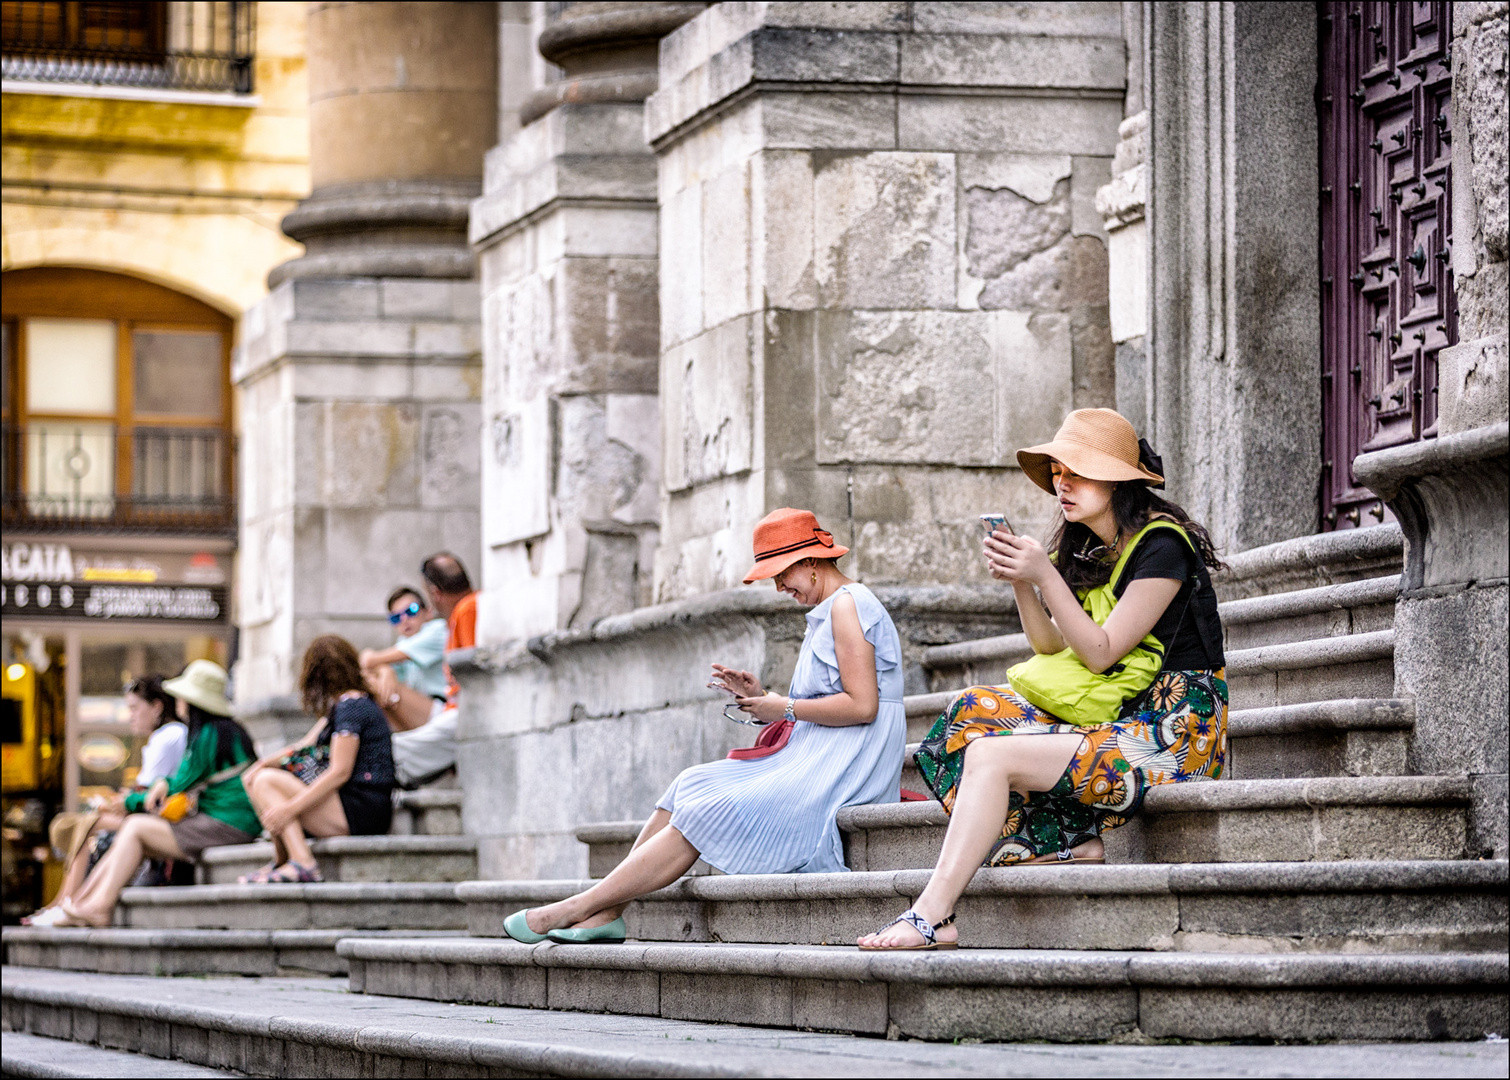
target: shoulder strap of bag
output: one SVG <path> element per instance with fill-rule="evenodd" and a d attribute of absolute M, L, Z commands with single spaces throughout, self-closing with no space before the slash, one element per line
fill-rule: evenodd
<path fill-rule="evenodd" d="M 1191 589 L 1186 598 L 1186 603 L 1177 626 L 1181 625 L 1204 578 L 1209 579 L 1198 551 L 1187 532 L 1177 523 L 1163 519 L 1154 519 L 1142 528 L 1127 545 L 1114 568 L 1109 587 L 1114 591 L 1134 550 L 1143 539 L 1156 528 L 1172 529 L 1181 537 L 1196 557 L 1196 568 L 1190 575 Z M 1217 651 L 1213 649 L 1198 617 L 1195 622 L 1195 627 L 1208 663 L 1214 671 L 1219 665 Z"/>
<path fill-rule="evenodd" d="M 244 773 L 253 763 L 252 759 L 248 759 L 236 764 L 225 768 L 203 779 L 187 790 L 185 794 L 195 798 L 207 788 L 224 782 Z"/>

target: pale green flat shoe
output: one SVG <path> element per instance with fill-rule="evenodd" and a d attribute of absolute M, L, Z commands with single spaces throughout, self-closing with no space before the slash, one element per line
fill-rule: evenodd
<path fill-rule="evenodd" d="M 588 943 L 623 943 L 627 935 L 626 924 L 622 916 L 613 921 L 598 927 L 562 929 L 550 930 L 546 936 L 553 942 L 565 944 Z"/>
<path fill-rule="evenodd" d="M 502 925 L 509 937 L 519 942 L 532 945 L 537 944 L 546 940 L 547 935 L 534 932 L 527 925 L 525 909 L 521 909 L 507 917 Z"/>

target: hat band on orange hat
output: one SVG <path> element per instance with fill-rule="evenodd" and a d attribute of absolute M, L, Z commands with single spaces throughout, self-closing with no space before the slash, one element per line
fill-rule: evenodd
<path fill-rule="evenodd" d="M 797 542 L 756 554 L 755 559 L 756 563 L 814 546 L 815 542 L 825 548 L 834 548 L 832 534 L 822 529 L 815 529 L 813 538 L 805 538 Z"/>

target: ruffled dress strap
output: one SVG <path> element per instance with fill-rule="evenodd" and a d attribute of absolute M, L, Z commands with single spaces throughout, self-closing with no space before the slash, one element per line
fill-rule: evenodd
<path fill-rule="evenodd" d="M 821 622 L 815 626 L 810 645 L 816 658 L 837 673 L 838 663 L 832 625 L 832 605 L 841 593 L 848 593 L 856 604 L 857 613 L 865 639 L 874 647 L 878 674 L 901 667 L 900 643 L 886 609 L 867 587 L 859 583 L 851 583 L 840 588 L 828 602 L 828 610 L 820 616 Z"/>

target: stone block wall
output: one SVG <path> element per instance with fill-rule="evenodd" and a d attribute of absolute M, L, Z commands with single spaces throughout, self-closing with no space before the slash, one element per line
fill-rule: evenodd
<path fill-rule="evenodd" d="M 383 604 L 398 583 L 419 585 L 418 564 L 435 549 L 450 549 L 475 568 L 479 546 L 479 401 L 481 386 L 476 282 L 430 279 L 305 279 L 286 281 L 246 315 L 233 373 L 240 392 L 241 548 L 238 593 L 241 661 L 236 672 L 238 705 L 253 710 L 295 689 L 302 650 L 318 634 L 339 632 L 359 647 L 387 645 L 392 637 Z"/>
<path fill-rule="evenodd" d="M 1072 407 L 1114 403 L 1114 352 L 1108 323 L 1105 232 L 1093 196 L 1107 180 L 1123 109 L 1124 49 L 1118 4 L 968 5 L 724 3 L 713 7 L 662 40 L 659 90 L 647 102 L 646 129 L 659 159 L 663 500 L 654 596 L 665 602 L 736 585 L 748 564 L 751 526 L 770 508 L 808 506 L 853 550 L 848 571 L 869 581 L 956 582 L 980 578 L 977 513 L 1005 510 L 1020 528 L 1042 529 L 1051 507 L 1015 468 L 1014 449 L 1048 437 Z"/>

